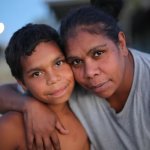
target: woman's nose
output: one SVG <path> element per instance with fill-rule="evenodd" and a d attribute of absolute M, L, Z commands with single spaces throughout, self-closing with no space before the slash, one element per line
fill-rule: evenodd
<path fill-rule="evenodd" d="M 87 78 L 91 79 L 95 77 L 95 76 L 99 74 L 99 71 L 97 62 L 91 61 L 86 61 L 84 67 L 84 74 L 86 77 Z"/>

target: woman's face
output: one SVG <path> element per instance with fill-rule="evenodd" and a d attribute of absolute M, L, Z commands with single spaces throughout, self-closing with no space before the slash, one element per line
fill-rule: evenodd
<path fill-rule="evenodd" d="M 92 91 L 93 92 L 97 95 L 104 98 L 108 98 L 114 94 L 121 85 L 122 82 L 124 77 L 125 69 L 125 61 L 128 54 L 128 50 L 125 46 L 125 41 L 123 33 L 119 33 L 118 38 L 119 36 L 119 42 L 117 45 L 111 40 L 107 37 L 103 35 L 90 34 L 90 33 L 83 31 L 79 31 L 76 35 L 72 37 L 67 41 L 67 45 L 66 49 L 67 59 L 72 68 L 74 75 L 75 78 L 78 83 L 85 88 Z"/>

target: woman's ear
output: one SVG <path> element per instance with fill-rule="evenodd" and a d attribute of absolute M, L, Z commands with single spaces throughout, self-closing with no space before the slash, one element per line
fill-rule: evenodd
<path fill-rule="evenodd" d="M 27 91 L 27 88 L 23 82 L 23 81 L 17 79 L 18 84 L 21 86 L 24 91 Z"/>
<path fill-rule="evenodd" d="M 126 45 L 126 41 L 125 34 L 123 32 L 119 32 L 118 34 L 119 48 L 123 53 L 123 54 L 128 55 L 128 50 Z"/>

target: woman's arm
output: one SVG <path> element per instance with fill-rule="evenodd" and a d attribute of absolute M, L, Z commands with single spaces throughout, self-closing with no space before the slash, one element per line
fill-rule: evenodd
<path fill-rule="evenodd" d="M 17 90 L 17 84 L 9 84 L 5 85 L 1 85 L 0 88 L 0 112 L 5 112 L 11 110 L 19 111 L 22 112 L 24 117 L 26 130 L 27 132 L 27 138 L 29 150 L 32 149 L 33 143 L 35 140 L 37 149 L 43 150 L 45 146 L 47 149 L 51 149 L 53 145 L 54 149 L 55 150 L 60 150 L 60 146 L 58 136 L 57 138 L 57 133 L 56 128 L 60 133 L 65 134 L 69 133 L 68 132 L 62 125 L 59 120 L 55 113 L 50 110 L 46 105 L 33 98 L 23 94 Z"/>
<path fill-rule="evenodd" d="M 25 106 L 24 104 L 26 97 L 25 100 L 22 94 L 22 93 L 17 90 L 17 84 L 4 84 L 6 85 L 1 85 L 0 88 L 0 113 L 2 113 L 6 112 L 10 110 L 13 110 L 23 112 L 25 108 L 24 106 Z"/>

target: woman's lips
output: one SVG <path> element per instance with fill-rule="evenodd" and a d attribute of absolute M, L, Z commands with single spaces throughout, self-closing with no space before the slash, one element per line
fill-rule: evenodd
<path fill-rule="evenodd" d="M 90 86 L 90 88 L 91 90 L 96 92 L 101 91 L 105 89 L 106 85 L 108 82 L 109 81 L 105 81 L 100 83 L 99 84 Z"/>

